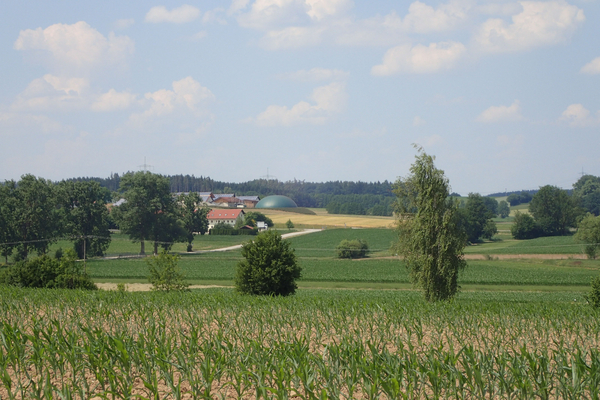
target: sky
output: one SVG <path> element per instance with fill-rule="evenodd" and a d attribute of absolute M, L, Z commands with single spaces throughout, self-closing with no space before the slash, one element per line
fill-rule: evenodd
<path fill-rule="evenodd" d="M 536 189 L 547 184 L 569 189 L 582 173 L 600 175 L 600 0 L 512 1 L 451 0 L 447 1 L 272 0 L 194 1 L 55 1 L 3 0 L 0 7 L 0 180 L 18 179 L 27 173 L 53 180 L 84 176 L 104 177 L 145 168 L 164 175 L 187 174 L 231 182 L 243 182 L 267 176 L 284 181 L 296 179 L 314 183 L 334 180 L 391 181 L 407 176 L 417 153 L 414 143 L 436 158 L 436 166 L 445 171 L 452 191 L 464 194 Z"/>

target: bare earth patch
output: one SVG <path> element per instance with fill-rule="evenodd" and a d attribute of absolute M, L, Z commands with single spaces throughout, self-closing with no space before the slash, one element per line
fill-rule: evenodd
<path fill-rule="evenodd" d="M 152 289 L 152 285 L 148 283 L 130 283 L 125 285 L 126 291 L 134 292 L 143 291 L 149 291 Z M 96 283 L 99 289 L 104 290 L 117 290 L 117 283 Z M 211 288 L 224 287 L 226 286 L 210 285 L 192 285 L 188 288 L 193 289 L 202 289 Z"/>

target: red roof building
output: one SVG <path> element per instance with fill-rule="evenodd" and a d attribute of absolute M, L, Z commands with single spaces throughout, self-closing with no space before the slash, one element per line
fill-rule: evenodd
<path fill-rule="evenodd" d="M 234 226 L 238 219 L 243 219 L 245 212 L 241 209 L 220 209 L 216 208 L 209 211 L 207 217 L 209 224 L 209 229 L 213 228 L 217 224 L 222 222 Z"/>

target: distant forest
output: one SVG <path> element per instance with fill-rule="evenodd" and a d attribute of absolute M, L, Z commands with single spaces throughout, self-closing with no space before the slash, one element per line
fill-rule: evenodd
<path fill-rule="evenodd" d="M 392 183 L 387 181 L 379 182 L 369 182 L 333 181 L 321 183 L 308 182 L 296 180 L 283 182 L 276 180 L 259 179 L 241 183 L 216 181 L 208 177 L 189 175 L 174 175 L 169 177 L 171 184 L 171 192 L 192 192 L 234 193 L 238 195 L 256 195 L 262 197 L 270 195 L 284 195 L 291 198 L 301 207 L 327 208 L 330 213 L 338 214 L 372 215 L 380 215 L 387 216 L 392 215 L 395 196 L 392 192 Z M 114 172 L 109 178 L 82 177 L 69 179 L 75 181 L 97 181 L 112 192 L 118 192 L 121 176 Z"/>

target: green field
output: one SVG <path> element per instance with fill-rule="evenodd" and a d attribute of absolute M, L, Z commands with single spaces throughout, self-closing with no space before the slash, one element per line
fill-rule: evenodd
<path fill-rule="evenodd" d="M 378 229 L 330 229 L 289 239 L 303 269 L 300 287 L 368 287 L 380 288 L 382 283 L 391 288 L 410 288 L 408 273 L 401 260 L 391 254 L 388 248 L 396 236 L 394 230 Z M 460 274 L 459 281 L 463 287 L 495 290 L 499 287 L 520 289 L 526 286 L 546 291 L 555 286 L 577 290 L 589 285 L 590 280 L 600 272 L 600 261 L 588 260 L 545 260 L 537 258 L 539 254 L 551 255 L 571 254 L 580 251 L 580 245 L 574 244 L 572 237 L 553 237 L 522 241 L 511 240 L 488 242 L 466 248 L 466 254 L 523 255 L 523 259 L 497 260 L 492 256 L 487 260 L 468 260 L 468 267 Z M 189 281 L 194 284 L 209 284 L 232 285 L 237 263 L 242 259 L 240 250 L 199 254 L 183 254 L 179 264 Z M 96 282 L 147 282 L 148 266 L 143 258 L 119 258 L 109 260 L 101 259 L 87 261 L 88 271 Z M 365 239 L 373 250 L 368 258 L 361 260 L 341 260 L 336 258 L 335 246 L 343 239 Z M 229 246 L 250 238 L 220 236 L 204 236 L 201 240 L 208 239 L 206 243 L 217 247 Z"/>
<path fill-rule="evenodd" d="M 231 288 L 210 288 L 176 293 L 99 291 L 91 292 L 0 287 L 0 399 L 289 399 L 483 399 L 567 399 L 597 399 L 600 394 L 600 312 L 585 303 L 591 279 L 600 275 L 600 260 L 540 259 L 540 255 L 565 255 L 579 252 L 571 237 L 542 238 L 526 241 L 498 240 L 467 247 L 467 254 L 489 255 L 487 260 L 470 260 L 458 280 L 463 289 L 451 302 L 425 303 L 420 292 L 412 288 L 406 268 L 389 250 L 396 232 L 388 229 L 330 229 L 289 239 L 303 269 L 297 294 L 286 298 L 241 296 Z M 240 250 L 182 255 L 179 265 L 190 283 L 231 286 L 241 254 Z M 144 257 L 120 257 L 88 260 L 85 267 L 96 282 L 146 282 L 148 268 Z M 338 260 L 334 249 L 342 239 L 364 239 L 373 252 L 363 260 Z M 198 236 L 195 249 L 228 247 L 252 238 L 231 236 Z M 138 252 L 138 245 L 117 234 L 108 253 L 125 255 Z M 497 259 L 492 255 L 524 255 L 516 259 Z"/>
<path fill-rule="evenodd" d="M 207 289 L 186 293 L 128 292 L 88 292 L 0 287 L 0 399 L 103 399 L 232 399 L 249 398 L 272 399 L 420 399 L 424 398 L 489 399 L 597 399 L 600 393 L 600 312 L 587 306 L 581 294 L 569 292 L 469 292 L 460 294 L 453 302 L 426 304 L 419 293 L 412 291 L 303 290 L 288 298 L 240 296 L 230 289 Z"/>

